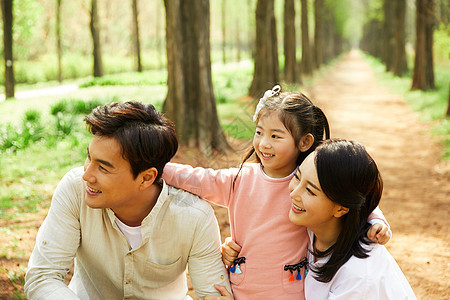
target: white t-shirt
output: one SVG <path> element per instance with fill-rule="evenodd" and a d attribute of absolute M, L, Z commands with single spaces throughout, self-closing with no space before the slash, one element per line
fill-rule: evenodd
<path fill-rule="evenodd" d="M 132 227 L 125 224 L 116 217 L 115 222 L 121 231 L 127 239 L 130 245 L 131 249 L 136 249 L 141 243 L 142 238 L 141 227 L 143 226 L 138 226 Z"/>
<path fill-rule="evenodd" d="M 413 291 L 406 278 L 396 262 L 384 246 L 377 244 L 371 244 L 366 247 L 370 247 L 369 257 L 363 259 L 352 256 L 337 272 L 331 281 L 327 283 L 323 283 L 314 279 L 314 272 L 309 271 L 305 279 L 305 292 L 306 300 L 337 299 L 347 300 L 352 299 L 378 300 L 383 299 L 401 300 L 402 299 L 417 299 Z M 315 263 L 312 255 L 308 250 L 308 267 L 322 265 L 328 261 L 329 257 L 322 258 Z M 310 236 L 309 246 L 312 250 L 313 233 L 308 230 L 309 238 Z"/>

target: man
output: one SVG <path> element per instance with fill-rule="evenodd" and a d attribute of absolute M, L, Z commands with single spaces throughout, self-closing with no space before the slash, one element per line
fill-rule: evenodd
<path fill-rule="evenodd" d="M 219 228 L 212 209 L 206 202 L 193 195 L 166 185 L 161 178 L 163 168 L 176 152 L 178 145 L 172 123 L 154 109 L 152 105 L 145 105 L 135 102 L 129 102 L 122 104 L 115 103 L 97 108 L 84 119 L 93 137 L 87 149 L 87 157 L 84 167 L 75 168 L 67 173 L 56 188 L 48 215 L 38 232 L 35 247 L 29 261 L 25 285 L 25 291 L 29 299 L 184 299 L 187 291 L 185 271 L 187 266 L 196 293 L 201 298 L 208 294 L 218 294 L 213 284 L 225 285 L 230 291 L 227 272 L 221 260 Z M 74 261 L 74 274 L 69 286 L 64 283 L 64 279 Z"/>

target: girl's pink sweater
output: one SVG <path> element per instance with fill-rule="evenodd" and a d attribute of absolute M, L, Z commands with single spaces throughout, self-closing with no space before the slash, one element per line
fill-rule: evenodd
<path fill-rule="evenodd" d="M 238 171 L 236 168 L 218 170 L 199 168 L 192 168 L 192 166 L 169 163 L 164 169 L 163 178 L 168 184 L 191 192 L 217 205 L 228 207 L 231 233 L 233 240 L 242 247 L 239 257 L 245 257 L 245 262 L 240 265 L 241 274 L 236 273 L 230 273 L 230 279 L 235 299 L 304 299 L 304 268 L 300 269 L 301 280 L 293 279 L 289 270 L 285 272 L 285 265 L 293 265 L 298 263 L 306 257 L 308 235 L 305 227 L 296 225 L 290 222 L 288 215 L 292 204 L 289 194 L 288 186 L 293 174 L 281 179 L 270 178 L 262 172 L 260 164 L 252 163 L 245 163 L 233 187 L 233 181 Z M 298 271 L 293 271 L 294 278 L 298 278 Z"/>

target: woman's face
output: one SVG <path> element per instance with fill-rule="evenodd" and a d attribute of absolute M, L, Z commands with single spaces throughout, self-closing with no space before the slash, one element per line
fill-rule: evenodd
<path fill-rule="evenodd" d="M 315 163 L 315 151 L 306 158 L 297 170 L 295 175 L 289 184 L 290 196 L 292 200 L 292 206 L 289 215 L 291 222 L 297 225 L 302 225 L 307 227 L 314 231 L 314 228 L 322 228 L 328 226 L 332 226 L 335 224 L 337 211 L 341 208 L 341 206 L 331 201 L 322 191 L 318 178 Z"/>

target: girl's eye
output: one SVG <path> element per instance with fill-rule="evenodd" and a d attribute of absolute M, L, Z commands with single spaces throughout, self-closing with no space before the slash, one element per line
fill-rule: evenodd
<path fill-rule="evenodd" d="M 102 171 L 106 172 L 109 170 L 105 169 L 102 165 L 99 165 L 99 167 Z"/>
<path fill-rule="evenodd" d="M 276 135 L 272 135 L 272 138 L 277 139 L 280 137 Z"/>
<path fill-rule="evenodd" d="M 257 135 L 261 135 L 261 132 L 260 131 L 256 131 L 255 134 Z"/>
<path fill-rule="evenodd" d="M 306 187 L 306 189 L 308 192 L 310 194 L 314 196 L 316 196 L 316 195 L 310 188 Z"/>

